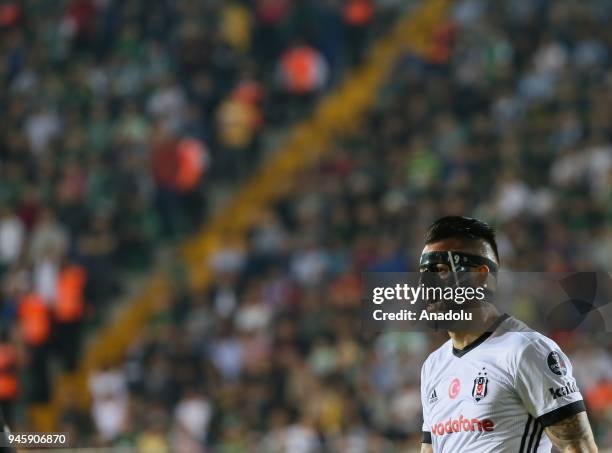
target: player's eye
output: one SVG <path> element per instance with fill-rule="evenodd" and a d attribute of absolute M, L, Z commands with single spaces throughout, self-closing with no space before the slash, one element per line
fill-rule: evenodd
<path fill-rule="evenodd" d="M 450 270 L 448 269 L 439 269 L 437 272 L 440 279 L 444 279 L 448 278 L 450 274 Z"/>
<path fill-rule="evenodd" d="M 420 272 L 434 272 L 439 273 L 446 274 L 451 271 L 450 270 L 449 266 L 445 264 L 441 263 L 433 263 L 420 267 Z"/>
<path fill-rule="evenodd" d="M 450 267 L 446 264 L 439 263 L 441 264 L 436 264 L 436 272 L 450 272 Z"/>

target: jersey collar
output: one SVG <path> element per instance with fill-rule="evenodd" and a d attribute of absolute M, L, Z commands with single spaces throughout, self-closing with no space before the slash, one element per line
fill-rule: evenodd
<path fill-rule="evenodd" d="M 475 340 L 464 348 L 462 349 L 458 349 L 453 346 L 452 351 L 456 357 L 460 358 L 481 344 L 488 338 L 492 335 L 492 334 L 505 320 L 509 318 L 509 314 L 501 314 L 498 318 L 490 327 L 490 328 Z"/>

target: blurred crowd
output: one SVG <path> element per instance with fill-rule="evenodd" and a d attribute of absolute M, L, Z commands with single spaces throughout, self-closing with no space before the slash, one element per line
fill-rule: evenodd
<path fill-rule="evenodd" d="M 459 0 L 437 32 L 433 52 L 425 57 L 406 54 L 398 61 L 374 107 L 352 134 L 334 143 L 316 167 L 303 169 L 291 192 L 261 215 L 246 240 L 228 235 L 224 245 L 210 260 L 215 282 L 204 294 L 190 289 L 177 259 L 170 298 L 160 302 L 149 328 L 136 333 L 123 363 L 110 363 L 89 378 L 93 404 L 89 413 L 66 400 L 59 427 L 85 445 L 137 446 L 152 451 L 200 451 L 243 452 L 389 451 L 419 444 L 421 425 L 419 383 L 421 362 L 445 339 L 414 332 L 369 335 L 360 326 L 360 276 L 362 271 L 414 271 L 427 225 L 444 214 L 480 216 L 497 227 L 502 268 L 521 271 L 607 270 L 612 254 L 612 34 L 612 4 L 606 1 L 522 0 L 495 2 Z M 388 22 L 399 2 L 263 0 L 250 2 L 80 1 L 67 2 L 0 2 L 2 87 L 0 101 L 5 120 L 0 127 L 0 195 L 4 196 L 0 229 L 0 257 L 3 261 L 3 318 L 15 321 L 24 303 L 33 301 L 35 320 L 44 317 L 36 305 L 58 312 L 59 280 L 63 275 L 68 299 L 106 300 L 121 289 L 102 269 L 149 261 L 153 243 L 164 237 L 179 237 L 203 219 L 206 189 L 244 176 L 259 161 L 261 131 L 279 127 L 307 112 L 319 93 L 345 73 L 343 67 L 360 62 L 378 15 Z M 599 446 L 612 448 L 612 336 L 548 332 L 571 357 Z M 53 315 L 53 321 L 77 332 L 80 320 Z M 77 359 L 65 351 L 64 362 L 69 365 Z M 31 352 L 45 355 L 35 344 Z"/>
<path fill-rule="evenodd" d="M 433 53 L 424 59 L 408 53 L 398 62 L 375 106 L 354 134 L 337 141 L 316 167 L 303 170 L 290 193 L 261 215 L 245 242 L 228 235 L 225 246 L 210 258 L 216 281 L 206 293 L 193 292 L 176 278 L 171 297 L 160 304 L 150 328 L 136 337 L 122 364 L 111 364 L 90 378 L 94 399 L 90 429 L 99 444 L 136 445 L 181 451 L 201 451 L 214 444 L 219 451 L 313 452 L 322 450 L 356 452 L 389 451 L 418 446 L 421 429 L 419 371 L 425 356 L 445 339 L 409 331 L 373 336 L 362 330 L 359 315 L 361 271 L 414 271 L 427 224 L 445 214 L 469 214 L 487 219 L 497 227 L 503 268 L 520 271 L 607 270 L 612 254 L 612 64 L 609 53 L 612 33 L 606 24 L 612 14 L 612 6 L 606 2 L 517 1 L 494 4 L 479 0 L 457 1 L 449 20 L 439 27 Z M 612 338 L 607 333 L 580 334 L 547 331 L 570 355 L 600 447 L 612 447 Z M 65 427 L 74 429 L 73 418 L 66 416 Z"/>
<path fill-rule="evenodd" d="M 0 385 L 0 399 L 12 419 L 9 401 L 45 402 L 49 397 L 49 382 L 58 356 L 59 369 L 73 370 L 78 362 L 80 340 L 85 327 L 99 323 L 112 300 L 129 289 L 128 282 L 150 268 L 161 248 L 196 230 L 206 218 L 212 187 L 233 187 L 259 163 L 262 131 L 283 126 L 306 114 L 319 96 L 332 86 L 348 68 L 359 63 L 373 28 L 391 22 L 402 2 L 388 1 L 374 7 L 372 0 L 323 0 L 319 2 L 284 0 L 155 0 L 63 0 L 44 3 L 36 0 L 0 0 L 0 225 L 1 341 L 5 346 L 0 373 L 8 377 L 9 386 Z M 18 369 L 27 369 L 21 381 Z"/>

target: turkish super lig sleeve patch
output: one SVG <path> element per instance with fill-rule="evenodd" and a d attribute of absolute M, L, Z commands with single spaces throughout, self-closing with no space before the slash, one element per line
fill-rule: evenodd
<path fill-rule="evenodd" d="M 548 354 L 547 359 L 547 363 L 550 370 L 555 374 L 561 376 L 565 376 L 567 373 L 567 367 L 564 360 L 558 352 L 553 351 Z"/>

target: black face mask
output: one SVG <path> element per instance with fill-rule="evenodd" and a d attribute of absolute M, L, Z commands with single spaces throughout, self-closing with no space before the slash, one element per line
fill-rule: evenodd
<path fill-rule="evenodd" d="M 422 254 L 419 263 L 419 268 L 432 272 L 438 272 L 436 265 L 441 264 L 446 265 L 452 272 L 468 272 L 472 269 L 484 265 L 488 267 L 490 273 L 495 274 L 499 271 L 496 263 L 486 257 L 455 251 L 437 251 Z"/>
<path fill-rule="evenodd" d="M 436 251 L 422 254 L 419 265 L 421 272 L 419 283 L 427 287 L 439 288 L 474 287 L 478 286 L 476 280 L 476 274 L 472 270 L 485 264 L 489 269 L 490 274 L 495 276 L 498 270 L 498 265 L 488 258 L 477 255 L 454 251 Z M 446 266 L 449 270 L 441 272 L 437 266 L 441 264 Z M 489 296 L 492 294 L 490 290 L 486 290 Z"/>

